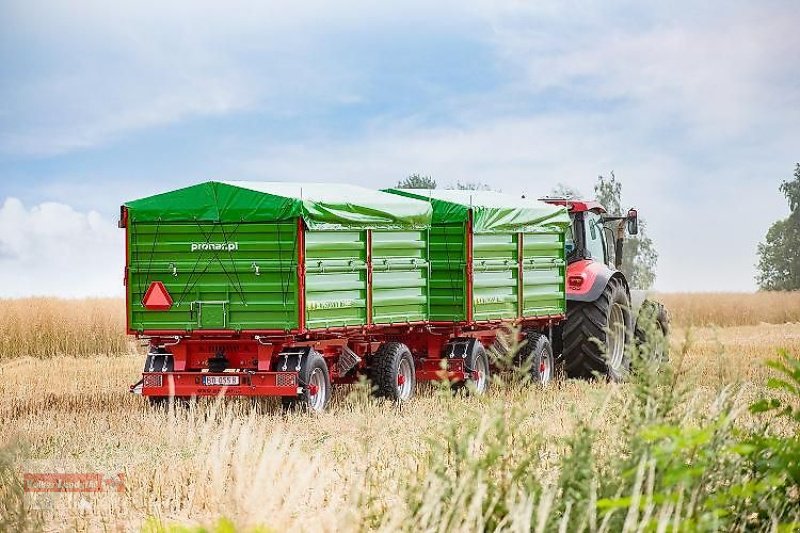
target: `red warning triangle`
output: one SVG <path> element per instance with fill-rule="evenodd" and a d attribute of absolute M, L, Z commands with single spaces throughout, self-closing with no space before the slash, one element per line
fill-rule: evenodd
<path fill-rule="evenodd" d="M 166 310 L 170 309 L 173 303 L 172 298 L 164 285 L 161 281 L 154 281 L 149 286 L 143 298 L 142 303 L 145 308 L 151 310 Z"/>

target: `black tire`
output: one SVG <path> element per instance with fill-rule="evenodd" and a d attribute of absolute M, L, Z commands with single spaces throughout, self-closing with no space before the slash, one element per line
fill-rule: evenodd
<path fill-rule="evenodd" d="M 549 339 L 546 335 L 532 330 L 525 331 L 526 338 L 524 347 L 520 350 L 520 364 L 523 368 L 527 368 L 530 376 L 531 383 L 542 385 L 546 385 L 552 381 L 556 375 L 555 360 L 551 343 Z"/>
<path fill-rule="evenodd" d="M 620 281 L 612 279 L 598 299 L 592 302 L 568 302 L 567 319 L 563 331 L 565 369 L 568 377 L 590 378 L 600 375 L 612 381 L 621 381 L 627 376 L 630 366 L 629 350 L 627 346 L 632 337 L 630 302 L 626 289 Z M 609 342 L 613 342 L 615 337 L 609 335 L 609 323 L 611 319 L 612 311 L 621 314 L 621 323 L 623 338 L 621 353 L 617 344 L 616 357 L 607 357 Z"/>
<path fill-rule="evenodd" d="M 464 370 L 466 377 L 464 381 L 453 384 L 454 391 L 465 389 L 467 391 L 478 395 L 482 395 L 486 393 L 490 384 L 491 373 L 488 355 L 485 348 L 479 341 L 475 341 L 464 359 Z"/>
<path fill-rule="evenodd" d="M 637 345 L 640 349 L 640 355 L 648 355 L 654 360 L 660 362 L 669 362 L 669 351 L 668 338 L 670 327 L 670 318 L 666 308 L 663 304 L 650 300 L 645 300 L 642 304 L 636 320 L 635 337 Z M 642 354 L 645 349 L 648 354 Z"/>
<path fill-rule="evenodd" d="M 397 401 L 408 401 L 413 397 L 416 386 L 415 366 L 412 354 L 406 345 L 398 342 L 387 342 L 382 344 L 372 357 L 369 372 L 369 376 L 373 386 L 373 396 Z"/>
<path fill-rule="evenodd" d="M 318 352 L 311 350 L 306 355 L 290 355 L 286 367 L 295 368 L 297 364 L 296 357 L 302 357 L 298 374 L 298 380 L 302 391 L 297 397 L 282 397 L 283 409 L 314 412 L 323 412 L 327 407 L 330 399 L 332 386 L 330 379 L 328 367 L 324 359 Z"/>

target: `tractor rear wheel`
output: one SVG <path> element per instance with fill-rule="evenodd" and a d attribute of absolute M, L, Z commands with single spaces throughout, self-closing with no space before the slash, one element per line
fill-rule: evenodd
<path fill-rule="evenodd" d="M 398 342 L 387 342 L 382 344 L 373 356 L 369 373 L 373 386 L 373 394 L 377 397 L 381 397 L 397 401 L 408 401 L 414 396 L 416 381 L 415 367 L 412 354 L 406 345 Z"/>
<path fill-rule="evenodd" d="M 612 279 L 598 299 L 591 302 L 569 302 L 566 323 L 563 330 L 564 356 L 567 375 L 571 377 L 591 378 L 597 375 L 605 376 L 612 381 L 621 381 L 628 373 L 630 362 L 627 345 L 631 337 L 631 323 L 630 302 L 625 288 L 621 282 Z"/>

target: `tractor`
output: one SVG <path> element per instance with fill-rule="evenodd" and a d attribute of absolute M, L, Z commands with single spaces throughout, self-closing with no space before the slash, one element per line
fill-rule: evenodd
<path fill-rule="evenodd" d="M 572 224 L 566 238 L 567 269 L 566 276 L 567 320 L 560 327 L 562 335 L 554 335 L 555 353 L 562 354 L 562 364 L 568 377 L 591 378 L 601 376 L 613 381 L 622 381 L 631 369 L 631 346 L 636 344 L 655 359 L 665 360 L 667 356 L 667 337 L 669 330 L 669 316 L 663 305 L 647 297 L 646 291 L 632 291 L 625 276 L 621 271 L 625 234 L 638 235 L 638 212 L 632 208 L 623 216 L 611 216 L 599 202 L 547 197 L 541 201 L 568 207 Z"/>

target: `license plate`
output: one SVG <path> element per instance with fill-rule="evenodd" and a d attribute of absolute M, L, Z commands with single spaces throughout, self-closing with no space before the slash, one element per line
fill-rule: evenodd
<path fill-rule="evenodd" d="M 203 376 L 203 384 L 206 386 L 238 386 L 240 382 L 240 376 Z"/>

